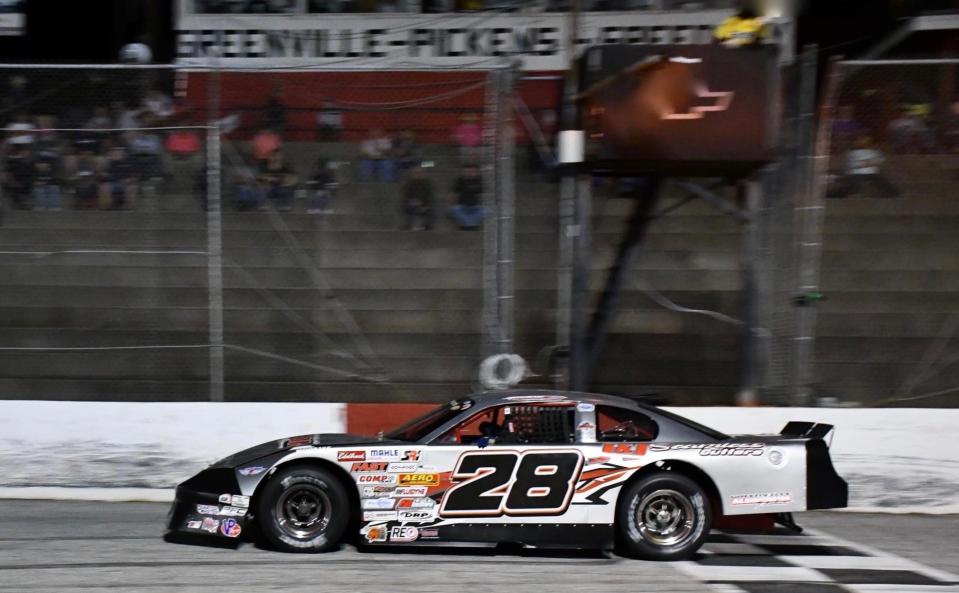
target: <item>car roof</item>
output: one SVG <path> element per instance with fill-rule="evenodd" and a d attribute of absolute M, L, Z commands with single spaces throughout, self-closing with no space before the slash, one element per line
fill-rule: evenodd
<path fill-rule="evenodd" d="M 566 400 L 571 403 L 582 402 L 638 409 L 644 406 L 633 400 L 628 398 L 604 394 L 544 389 L 525 389 L 521 390 L 489 391 L 471 394 L 465 398 L 473 400 L 475 406 L 485 407 L 515 403 L 561 403 Z"/>

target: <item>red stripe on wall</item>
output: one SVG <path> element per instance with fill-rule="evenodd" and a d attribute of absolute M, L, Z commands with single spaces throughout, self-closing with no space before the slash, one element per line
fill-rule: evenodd
<path fill-rule="evenodd" d="M 436 404 L 363 403 L 347 403 L 346 408 L 346 431 L 351 434 L 364 435 L 375 435 L 381 431 L 388 431 L 436 407 Z"/>

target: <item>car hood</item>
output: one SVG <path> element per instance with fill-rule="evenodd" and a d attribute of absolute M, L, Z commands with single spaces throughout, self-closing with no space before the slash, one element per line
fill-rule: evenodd
<path fill-rule="evenodd" d="M 300 435 L 267 442 L 238 452 L 216 462 L 212 467 L 235 467 L 270 455 L 300 447 L 310 446 L 315 447 L 355 446 L 385 444 L 410 444 L 400 441 L 386 440 L 375 437 L 334 433 L 327 433 L 323 434 Z"/>

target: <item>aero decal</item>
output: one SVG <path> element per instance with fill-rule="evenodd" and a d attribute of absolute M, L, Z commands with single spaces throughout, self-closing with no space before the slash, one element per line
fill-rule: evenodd
<path fill-rule="evenodd" d="M 583 465 L 583 456 L 578 450 L 533 450 L 522 452 L 505 450 L 493 452 L 470 451 L 461 454 L 451 478 L 457 483 L 446 492 L 440 507 L 440 517 L 543 515 L 559 515 L 567 510 Z"/>

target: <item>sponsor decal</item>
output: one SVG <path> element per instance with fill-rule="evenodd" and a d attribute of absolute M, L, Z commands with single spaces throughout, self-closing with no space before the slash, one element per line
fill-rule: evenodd
<path fill-rule="evenodd" d="M 389 541 L 394 542 L 414 542 L 418 537 L 418 530 L 416 527 L 406 526 L 395 526 L 390 529 L 389 537 Z"/>
<path fill-rule="evenodd" d="M 405 508 L 414 509 L 432 508 L 437 504 L 432 498 L 405 498 L 398 501 L 397 508 L 401 509 Z"/>
<path fill-rule="evenodd" d="M 260 466 L 249 466 L 251 467 L 241 468 L 237 471 L 243 476 L 253 476 L 258 475 L 264 472 L 267 468 Z"/>
<path fill-rule="evenodd" d="M 313 436 L 311 435 L 302 435 L 300 436 L 292 437 L 283 442 L 286 444 L 282 448 L 289 448 L 305 446 L 312 444 Z"/>
<path fill-rule="evenodd" d="M 220 508 L 215 505 L 197 505 L 196 509 L 199 514 L 208 515 L 215 515 L 219 514 Z"/>
<path fill-rule="evenodd" d="M 385 462 L 354 462 L 351 467 L 351 472 L 385 472 L 390 463 Z"/>
<path fill-rule="evenodd" d="M 366 455 L 364 451 L 360 450 L 348 450 L 346 451 L 341 451 L 337 452 L 337 461 L 366 461 Z"/>
<path fill-rule="evenodd" d="M 765 451 L 765 443 L 721 443 L 699 444 L 658 444 L 654 443 L 649 445 L 649 452 L 655 452 L 697 450 L 700 456 L 762 456 Z"/>
<path fill-rule="evenodd" d="M 399 474 L 398 482 L 400 486 L 435 486 L 439 485 L 439 475 L 434 473 L 410 473 L 406 474 Z"/>
<path fill-rule="evenodd" d="M 387 521 L 396 520 L 398 514 L 394 511 L 367 511 L 363 513 L 363 521 Z"/>
<path fill-rule="evenodd" d="M 222 521 L 220 528 L 220 532 L 227 537 L 235 538 L 239 536 L 241 532 L 241 527 L 235 519 L 230 518 Z"/>
<path fill-rule="evenodd" d="M 422 497 L 426 495 L 429 487 L 423 486 L 410 486 L 406 487 L 398 487 L 390 494 L 395 498 Z"/>
<path fill-rule="evenodd" d="M 648 445 L 644 443 L 635 444 L 629 443 L 609 443 L 603 445 L 603 452 L 625 455 L 636 455 L 640 456 L 645 455 L 648 448 Z"/>
<path fill-rule="evenodd" d="M 748 494 L 732 496 L 730 501 L 732 505 L 754 505 L 759 504 L 766 505 L 787 504 L 792 502 L 792 496 L 790 492 L 774 492 L 772 493 L 762 493 Z"/>
<path fill-rule="evenodd" d="M 382 542 L 387 541 L 387 528 L 384 526 L 375 526 L 367 529 L 363 535 L 366 538 L 367 542 Z"/>
<path fill-rule="evenodd" d="M 402 461 L 402 451 L 397 448 L 375 448 L 368 451 L 366 457 L 367 461 Z"/>
<path fill-rule="evenodd" d="M 389 463 L 386 471 L 393 473 L 403 473 L 416 472 L 419 464 L 416 462 L 397 462 L 393 463 Z"/>
<path fill-rule="evenodd" d="M 405 451 L 401 461 L 419 461 L 421 452 L 418 450 L 408 450 Z"/>
<path fill-rule="evenodd" d="M 395 499 L 389 498 L 369 498 L 365 499 L 362 499 L 362 508 L 365 510 L 389 510 L 394 508 Z"/>
<path fill-rule="evenodd" d="M 238 507 L 228 506 L 223 506 L 218 515 L 224 516 L 241 517 L 246 515 L 247 509 Z"/>
<path fill-rule="evenodd" d="M 361 498 L 374 498 L 386 496 L 390 496 L 393 492 L 392 486 L 363 486 L 361 489 Z"/>
<path fill-rule="evenodd" d="M 591 403 L 581 402 L 577 404 L 576 409 L 578 412 L 582 412 L 586 413 L 595 411 L 595 405 Z"/>
<path fill-rule="evenodd" d="M 434 512 L 426 511 L 400 511 L 398 514 L 398 521 L 421 522 L 427 522 L 432 520 L 435 516 Z"/>
<path fill-rule="evenodd" d="M 419 539 L 439 539 L 439 532 L 438 528 L 419 528 Z"/>
<path fill-rule="evenodd" d="M 598 464 L 604 464 L 610 461 L 610 457 L 606 456 L 596 457 L 587 459 L 587 464 L 591 465 Z"/>
<path fill-rule="evenodd" d="M 219 502 L 223 504 L 247 508 L 249 505 L 250 500 L 249 496 L 225 494 L 221 494 L 219 497 Z"/>
<path fill-rule="evenodd" d="M 595 430 L 596 425 L 588 421 L 584 421 L 577 425 L 577 429 L 581 431 L 586 431 Z"/>
<path fill-rule="evenodd" d="M 186 528 L 189 529 L 201 529 L 202 522 L 198 520 L 194 520 L 196 521 L 188 521 L 186 524 Z"/>
<path fill-rule="evenodd" d="M 202 520 L 201 529 L 208 532 L 212 534 L 216 532 L 220 525 L 220 520 L 214 519 L 207 517 Z"/>
<path fill-rule="evenodd" d="M 397 479 L 397 474 L 358 474 L 356 477 L 358 484 L 395 484 Z"/>

